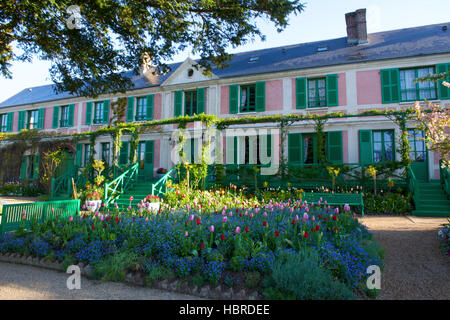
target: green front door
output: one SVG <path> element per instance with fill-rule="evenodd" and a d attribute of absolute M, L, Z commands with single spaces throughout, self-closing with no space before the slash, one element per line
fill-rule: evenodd
<path fill-rule="evenodd" d="M 416 130 L 410 129 L 412 130 L 408 130 L 408 136 L 410 147 L 410 152 L 411 168 L 416 178 L 421 181 L 428 181 L 428 156 L 426 147 L 424 140 L 423 142 L 424 135 L 423 131 Z"/>
<path fill-rule="evenodd" d="M 154 164 L 153 166 L 154 158 L 154 141 L 140 141 L 138 147 L 138 151 L 139 173 L 139 177 L 141 181 L 149 181 L 153 180 L 153 174 Z"/>
<path fill-rule="evenodd" d="M 74 164 L 74 161 L 73 152 L 68 150 L 62 150 L 61 162 L 56 170 L 54 177 L 58 177 L 68 172 L 72 172 Z"/>

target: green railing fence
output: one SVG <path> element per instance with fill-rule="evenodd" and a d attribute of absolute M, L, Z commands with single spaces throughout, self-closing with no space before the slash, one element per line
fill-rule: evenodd
<path fill-rule="evenodd" d="M 79 215 L 80 205 L 80 200 L 63 200 L 61 201 L 54 201 L 18 204 L 7 204 L 3 205 L 2 212 L 0 216 L 0 235 L 6 232 L 17 230 L 25 220 L 25 226 L 29 227 L 32 221 L 42 222 L 56 217 L 65 218 Z"/>
<path fill-rule="evenodd" d="M 158 196 L 160 197 L 166 193 L 167 189 L 166 185 L 168 181 L 172 181 L 176 178 L 177 174 L 177 170 L 176 167 L 174 167 L 171 169 L 162 177 L 156 182 L 152 184 L 152 195 Z"/>
<path fill-rule="evenodd" d="M 305 192 L 303 194 L 302 201 L 306 201 L 311 204 L 312 202 L 317 203 L 321 199 L 323 201 L 327 201 L 327 204 L 332 205 L 343 205 L 347 204 L 355 206 L 361 206 L 361 215 L 364 216 L 364 210 L 363 195 L 360 193 L 316 193 L 318 192 L 311 193 Z"/>
<path fill-rule="evenodd" d="M 442 160 L 440 163 L 440 180 L 442 187 L 444 190 L 448 198 L 450 199 L 450 171 L 448 167 L 442 167 Z"/>
<path fill-rule="evenodd" d="M 408 172 L 408 188 L 414 202 L 415 202 L 419 199 L 420 193 L 419 184 L 411 167 L 409 167 Z"/>
<path fill-rule="evenodd" d="M 124 172 L 112 181 L 108 183 L 105 183 L 104 192 L 104 198 L 103 203 L 107 206 L 118 196 L 122 193 L 128 188 L 130 187 L 137 181 L 139 172 L 139 163 L 137 162 L 132 165 Z"/>

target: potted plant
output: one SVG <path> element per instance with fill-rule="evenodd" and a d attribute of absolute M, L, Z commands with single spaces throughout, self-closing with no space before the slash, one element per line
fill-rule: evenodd
<path fill-rule="evenodd" d="M 168 171 L 164 168 L 160 168 L 158 169 L 157 169 L 156 173 L 156 177 L 157 179 L 161 179 L 167 172 Z"/>
<path fill-rule="evenodd" d="M 86 195 L 86 200 L 85 205 L 88 210 L 94 212 L 100 209 L 102 202 L 100 194 L 97 192 L 91 192 Z"/>
<path fill-rule="evenodd" d="M 160 199 L 158 196 L 150 195 L 149 195 L 144 200 L 143 206 L 150 212 L 156 213 L 157 212 L 160 210 Z"/>

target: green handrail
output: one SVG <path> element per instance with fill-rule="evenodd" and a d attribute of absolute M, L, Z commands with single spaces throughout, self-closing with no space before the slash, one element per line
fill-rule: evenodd
<path fill-rule="evenodd" d="M 450 198 L 450 171 L 448 167 L 442 166 L 442 159 L 440 162 L 440 181 L 443 189 L 447 196 L 447 198 Z"/>
<path fill-rule="evenodd" d="M 408 187 L 414 201 L 415 203 L 418 198 L 419 198 L 419 194 L 420 194 L 418 182 L 413 171 L 411 167 L 409 167 L 408 170 Z"/>
<path fill-rule="evenodd" d="M 167 189 L 166 185 L 168 181 L 174 178 L 174 173 L 177 173 L 176 168 L 177 167 L 174 167 L 171 169 L 162 177 L 155 183 L 152 184 L 152 195 L 157 196 L 164 194 L 167 190 Z"/>
<path fill-rule="evenodd" d="M 139 167 L 139 163 L 137 162 L 131 166 L 131 167 L 109 183 L 105 183 L 104 192 L 104 198 L 103 202 L 107 207 L 113 199 L 124 192 L 132 183 L 136 181 L 138 177 Z"/>

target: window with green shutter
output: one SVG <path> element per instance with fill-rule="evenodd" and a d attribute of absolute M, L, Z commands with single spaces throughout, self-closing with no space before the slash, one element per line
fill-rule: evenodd
<path fill-rule="evenodd" d="M 133 122 L 134 112 L 134 104 L 135 98 L 131 96 L 132 97 L 128 97 L 127 102 L 127 122 Z"/>
<path fill-rule="evenodd" d="M 185 91 L 184 94 L 184 102 L 185 110 L 184 114 L 190 116 L 195 115 L 193 114 L 198 114 L 197 109 L 197 90 L 192 90 L 194 91 Z"/>
<path fill-rule="evenodd" d="M 73 127 L 74 123 L 74 104 L 70 104 L 69 107 L 69 116 L 68 125 L 69 127 Z"/>
<path fill-rule="evenodd" d="M 423 67 L 419 68 L 399 69 L 400 85 L 400 89 L 401 101 L 413 101 L 432 100 L 437 98 L 437 90 L 435 81 L 415 82 L 415 79 L 429 75 L 435 74 L 434 67 Z"/>
<path fill-rule="evenodd" d="M 342 164 L 343 162 L 343 143 L 342 132 L 340 131 L 334 131 L 330 132 L 327 132 L 327 158 L 328 162 L 336 164 Z"/>
<path fill-rule="evenodd" d="M 53 109 L 53 115 L 52 128 L 54 128 L 54 129 L 58 128 L 60 124 L 60 120 L 59 116 L 60 110 L 61 109 L 60 106 L 54 106 Z"/>
<path fill-rule="evenodd" d="M 25 129 L 25 123 L 26 111 L 19 111 L 18 124 L 18 129 L 19 133 L 22 129 Z"/>
<path fill-rule="evenodd" d="M 83 166 L 88 166 L 90 161 L 91 149 L 91 145 L 89 144 L 84 144 L 83 157 Z"/>
<path fill-rule="evenodd" d="M 154 94 L 151 94 L 146 96 L 146 121 L 153 120 L 154 99 Z"/>
<path fill-rule="evenodd" d="M 450 88 L 447 87 L 443 85 L 443 80 L 438 80 L 438 87 L 439 97 L 440 99 L 445 100 L 450 99 Z M 440 74 L 450 72 L 450 63 L 446 63 L 444 64 L 438 64 L 436 67 L 437 73 Z M 445 81 L 450 82 L 450 75 L 446 77 Z"/>
<path fill-rule="evenodd" d="M 101 158 L 102 160 L 105 164 L 105 166 L 108 166 L 110 161 L 110 143 L 108 142 L 104 143 L 101 143 Z"/>
<path fill-rule="evenodd" d="M 239 85 L 230 85 L 229 88 L 229 112 L 230 114 L 234 114 L 238 113 L 239 100 Z"/>
<path fill-rule="evenodd" d="M 321 107 L 326 107 L 327 103 L 326 78 L 319 78 L 315 79 L 308 79 L 308 107 L 310 108 Z"/>
<path fill-rule="evenodd" d="M 255 101 L 256 111 L 259 112 L 265 111 L 265 82 L 263 81 L 258 81 L 260 82 L 256 82 L 255 87 L 256 88 L 255 95 Z"/>
<path fill-rule="evenodd" d="M 373 162 L 373 158 L 372 137 L 372 131 L 370 130 L 359 130 L 359 151 L 360 163 L 363 164 L 369 164 Z"/>
<path fill-rule="evenodd" d="M 82 163 L 82 144 L 77 142 L 76 147 L 75 163 L 77 167 L 81 167 Z"/>
<path fill-rule="evenodd" d="M 69 127 L 69 116 L 70 112 L 69 107 L 68 105 L 64 106 L 61 106 L 60 108 L 60 112 L 61 116 L 60 117 L 60 121 L 59 126 L 62 127 Z"/>
<path fill-rule="evenodd" d="M 144 97 L 138 97 L 136 100 L 137 104 L 136 105 L 136 115 L 135 120 L 138 121 L 142 121 L 146 120 L 146 115 L 147 99 Z"/>
<path fill-rule="evenodd" d="M 257 85 L 254 84 L 250 85 L 246 85 L 240 86 L 240 112 L 252 112 L 256 111 L 256 86 Z"/>
<path fill-rule="evenodd" d="M 338 75 L 336 74 L 326 75 L 326 86 L 327 102 L 327 106 L 330 107 L 334 106 L 338 106 Z"/>
<path fill-rule="evenodd" d="M 379 162 L 394 161 L 395 159 L 394 130 L 376 130 L 372 131 L 373 155 L 373 162 Z"/>
<path fill-rule="evenodd" d="M 94 115 L 93 124 L 99 124 L 103 123 L 104 111 L 104 105 L 103 101 L 99 101 L 101 102 L 95 102 L 94 107 Z"/>
<path fill-rule="evenodd" d="M 29 129 L 37 129 L 39 124 L 39 110 L 31 110 L 27 111 L 27 119 L 26 128 Z"/>
<path fill-rule="evenodd" d="M 205 113 L 205 107 L 206 103 L 205 96 L 205 88 L 198 88 L 197 91 L 197 114 L 200 114 Z"/>
<path fill-rule="evenodd" d="M 92 116 L 92 102 L 87 102 L 86 105 L 86 114 L 85 123 L 86 125 L 90 125 L 91 124 Z"/>
<path fill-rule="evenodd" d="M 8 114 L 0 114 L 0 132 L 8 132 Z"/>
<path fill-rule="evenodd" d="M 40 155 L 38 154 L 36 154 L 32 156 L 33 160 L 32 174 L 32 178 L 33 180 L 37 180 L 39 179 L 40 163 Z"/>
<path fill-rule="evenodd" d="M 38 111 L 38 122 L 37 129 L 43 129 L 44 127 L 45 108 L 40 108 Z"/>
<path fill-rule="evenodd" d="M 303 159 L 302 152 L 302 133 L 291 133 L 289 134 L 288 135 L 288 162 L 289 164 L 294 165 L 301 164 Z"/>
<path fill-rule="evenodd" d="M 10 112 L 8 113 L 7 114 L 7 132 L 12 132 L 13 130 L 14 113 L 15 112 Z"/>
<path fill-rule="evenodd" d="M 176 91 L 174 95 L 174 117 L 178 117 L 182 115 L 182 105 L 183 91 Z"/>
<path fill-rule="evenodd" d="M 381 85 L 382 95 L 382 103 L 395 103 L 400 101 L 400 82 L 399 69 L 396 68 L 392 69 L 386 69 L 380 70 Z"/>
<path fill-rule="evenodd" d="M 301 77 L 303 78 L 297 78 L 295 84 L 296 82 L 296 109 L 305 109 L 307 104 L 307 92 L 306 94 L 307 88 L 307 84 L 306 77 Z"/>
<path fill-rule="evenodd" d="M 21 180 L 26 180 L 27 178 L 27 171 L 28 155 L 24 155 L 22 158 L 21 164 L 20 177 Z"/>
<path fill-rule="evenodd" d="M 106 100 L 102 103 L 104 104 L 103 111 L 103 122 L 104 124 L 108 124 L 109 122 L 109 117 L 110 101 L 108 100 Z"/>

